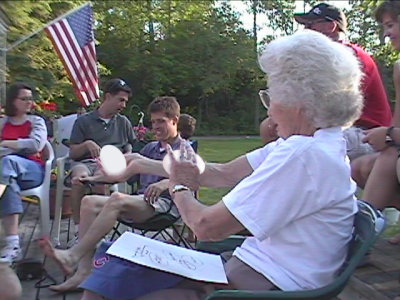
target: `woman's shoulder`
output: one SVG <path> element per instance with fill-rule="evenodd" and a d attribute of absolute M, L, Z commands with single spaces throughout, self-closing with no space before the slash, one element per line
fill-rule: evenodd
<path fill-rule="evenodd" d="M 41 116 L 35 115 L 28 115 L 27 118 L 31 123 L 36 124 L 41 124 L 45 125 L 45 121 Z"/>

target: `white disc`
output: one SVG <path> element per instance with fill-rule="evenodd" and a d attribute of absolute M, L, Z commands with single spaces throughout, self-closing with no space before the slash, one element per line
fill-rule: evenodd
<path fill-rule="evenodd" d="M 166 171 L 169 175 L 171 171 L 171 160 L 169 155 L 168 154 L 164 157 L 163 162 L 163 167 L 165 171 Z M 205 164 L 203 159 L 197 154 L 196 155 L 196 160 L 198 169 L 200 174 L 204 172 L 205 168 Z M 176 160 L 179 160 L 180 152 L 180 150 L 175 150 L 174 149 L 173 154 Z"/>
<path fill-rule="evenodd" d="M 112 145 L 107 145 L 103 146 L 100 152 L 100 159 L 103 169 L 105 173 L 111 176 L 117 176 L 121 174 L 125 171 L 126 167 L 126 161 L 124 156 L 122 152 L 116 147 Z"/>

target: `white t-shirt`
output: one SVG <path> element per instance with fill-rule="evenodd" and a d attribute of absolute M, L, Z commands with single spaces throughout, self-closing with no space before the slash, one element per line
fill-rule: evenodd
<path fill-rule="evenodd" d="M 282 290 L 291 290 L 314 289 L 330 283 L 343 263 L 347 253 L 347 245 L 351 237 L 354 215 L 357 211 L 357 204 L 354 194 L 356 187 L 350 176 L 350 167 L 346 153 L 346 145 L 340 128 L 319 129 L 312 137 L 296 135 L 285 140 L 280 139 L 248 154 L 247 158 L 254 171 L 240 182 L 234 189 L 222 199 L 228 210 L 255 236 L 247 238 L 241 247 L 235 250 L 234 255 L 270 280 Z"/>

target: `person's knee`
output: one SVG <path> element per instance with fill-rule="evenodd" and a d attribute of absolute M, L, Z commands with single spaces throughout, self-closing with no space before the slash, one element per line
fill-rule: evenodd
<path fill-rule="evenodd" d="M 105 205 L 105 209 L 121 211 L 125 205 L 126 201 L 126 195 L 122 193 L 118 192 L 113 192 L 115 193 L 112 193 Z"/>
<path fill-rule="evenodd" d="M 352 179 L 356 182 L 359 187 L 364 188 L 367 180 L 373 168 L 377 158 L 377 154 L 372 154 L 374 155 L 365 155 L 358 158 L 357 158 L 351 162 L 351 175 Z"/>
<path fill-rule="evenodd" d="M 365 185 L 367 177 L 365 177 L 365 168 L 364 163 L 362 158 L 358 158 L 351 162 L 351 176 L 353 180 L 357 183 L 357 185 L 363 188 Z"/>
<path fill-rule="evenodd" d="M 384 150 L 380 152 L 380 154 L 378 158 L 381 164 L 384 164 L 385 167 L 392 167 L 396 164 L 398 157 L 399 154 L 396 148 L 392 147 L 389 147 Z"/>
<path fill-rule="evenodd" d="M 98 214 L 101 210 L 103 207 L 103 203 L 98 196 L 92 195 L 87 195 L 82 198 L 81 207 L 81 212 L 83 215 L 88 214 L 94 213 Z"/>

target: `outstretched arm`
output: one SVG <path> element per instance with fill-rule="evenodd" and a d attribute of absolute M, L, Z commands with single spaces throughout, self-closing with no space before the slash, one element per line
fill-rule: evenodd
<path fill-rule="evenodd" d="M 177 158 L 171 158 L 171 174 L 169 182 L 170 193 L 184 221 L 193 231 L 200 240 L 220 240 L 225 238 L 232 234 L 243 230 L 244 226 L 231 214 L 223 202 L 221 201 L 214 205 L 210 206 L 203 205 L 194 198 L 193 193 L 189 190 L 174 190 L 177 184 L 186 186 L 191 188 L 200 182 L 199 171 L 196 165 L 193 151 L 188 151 L 188 155 Z M 208 176 L 205 171 L 203 178 L 209 176 L 214 178 L 218 183 L 212 185 L 215 186 L 225 184 L 231 184 L 235 181 L 230 179 L 225 172 L 234 170 L 239 166 L 246 167 L 244 161 L 245 157 L 241 157 L 234 162 L 223 165 L 215 165 L 208 170 Z M 233 174 L 234 179 L 238 180 L 239 176 Z M 168 149 L 169 155 L 173 156 L 171 150 Z M 208 182 L 211 186 L 212 179 Z"/>
<path fill-rule="evenodd" d="M 206 163 L 205 171 L 199 176 L 199 182 L 201 186 L 216 187 L 231 187 L 235 185 L 245 177 L 252 173 L 252 169 L 244 154 L 243 155 L 227 163 L 220 164 L 214 163 Z M 134 152 L 133 154 L 125 155 L 128 163 L 128 166 L 125 172 L 124 178 L 129 178 L 136 174 L 153 174 L 165 177 L 169 177 L 169 174 L 164 169 L 161 161 L 150 159 Z"/>

